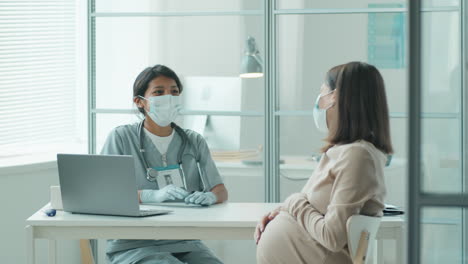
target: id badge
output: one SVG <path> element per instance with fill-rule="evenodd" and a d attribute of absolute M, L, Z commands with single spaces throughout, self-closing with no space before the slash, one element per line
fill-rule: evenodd
<path fill-rule="evenodd" d="M 157 183 L 160 189 L 164 187 L 165 186 L 172 184 L 178 187 L 183 188 L 185 189 L 182 177 L 180 173 L 180 167 L 177 163 L 177 165 L 172 165 L 165 167 L 158 167 L 154 168 L 158 173 L 157 178 L 156 176 L 157 182 Z"/>

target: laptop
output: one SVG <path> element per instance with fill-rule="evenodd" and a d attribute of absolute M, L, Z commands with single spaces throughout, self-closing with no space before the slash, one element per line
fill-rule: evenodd
<path fill-rule="evenodd" d="M 145 216 L 166 214 L 172 210 L 162 210 L 140 205 L 139 201 L 135 171 L 134 158 L 129 155 L 101 155 L 79 154 L 57 154 L 58 171 L 62 198 L 63 207 L 64 211 L 75 213 L 108 215 L 127 216 Z"/>

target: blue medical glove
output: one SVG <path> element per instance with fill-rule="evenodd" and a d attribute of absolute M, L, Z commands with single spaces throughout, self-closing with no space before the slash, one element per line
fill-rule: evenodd
<path fill-rule="evenodd" d="M 189 194 L 187 191 L 181 188 L 174 185 L 168 185 L 159 190 L 141 190 L 140 195 L 140 199 L 142 203 L 159 203 L 170 200 L 182 199 L 186 198 Z"/>
<path fill-rule="evenodd" d="M 198 192 L 198 191 L 191 194 L 184 199 L 185 203 L 189 204 L 189 203 L 193 204 L 206 205 L 211 205 L 216 203 L 217 202 L 217 198 L 215 194 L 212 192 Z"/>

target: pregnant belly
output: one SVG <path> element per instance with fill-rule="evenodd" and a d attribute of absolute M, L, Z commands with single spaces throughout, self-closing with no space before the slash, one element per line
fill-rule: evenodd
<path fill-rule="evenodd" d="M 292 242 L 295 241 L 299 241 L 304 242 L 311 241 L 310 236 L 306 232 L 297 222 L 292 216 L 285 212 L 281 212 L 275 219 L 268 224 L 266 228 L 261 237 L 262 242 L 275 243 L 282 240 L 287 239 Z"/>
<path fill-rule="evenodd" d="M 268 224 L 259 241 L 257 249 L 257 260 L 262 263 L 311 263 L 310 260 L 315 260 L 315 263 L 321 263 L 325 259 L 326 253 L 318 243 L 310 237 L 308 233 L 298 224 L 294 218 L 285 212 L 281 212 L 275 219 Z"/>

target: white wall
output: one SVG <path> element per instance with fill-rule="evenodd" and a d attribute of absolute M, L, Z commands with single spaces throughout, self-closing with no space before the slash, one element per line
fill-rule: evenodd
<path fill-rule="evenodd" d="M 40 208 L 49 202 L 49 186 L 54 185 L 58 185 L 58 179 L 56 166 L 48 164 L 44 166 L 28 166 L 22 169 L 0 169 L 0 201 L 2 201 L 2 210 L 0 224 L 0 263 L 13 263 L 17 264 L 26 263 L 26 246 L 25 220 Z M 57 251 L 58 263 L 80 264 L 79 247 L 78 241 L 59 241 Z M 36 245 L 37 263 L 47 263 L 48 245 L 47 240 L 37 240 Z"/>

